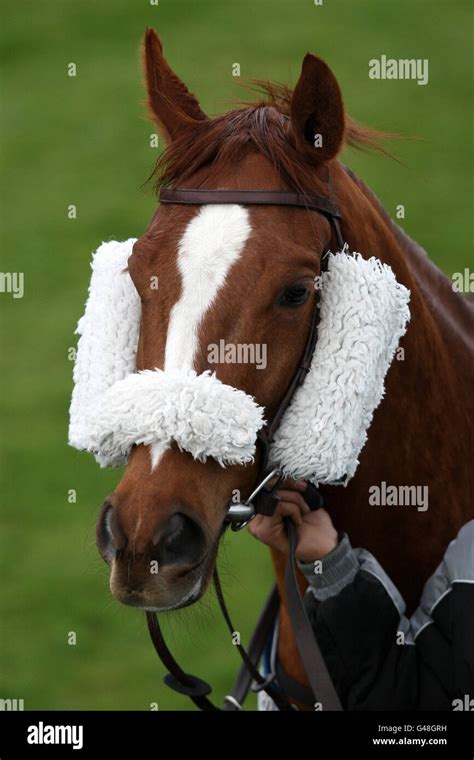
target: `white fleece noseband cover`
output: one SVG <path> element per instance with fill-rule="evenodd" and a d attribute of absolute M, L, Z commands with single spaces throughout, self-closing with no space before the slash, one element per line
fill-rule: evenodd
<path fill-rule="evenodd" d="M 114 384 L 105 394 L 102 407 L 91 426 L 89 446 L 103 466 L 124 463 L 133 444 L 169 443 L 173 439 L 180 448 L 192 454 L 194 458 L 204 461 L 213 456 L 221 464 L 243 464 L 252 460 L 257 432 L 263 426 L 263 409 L 247 394 L 221 382 L 209 372 L 198 374 L 192 370 L 188 372 L 177 369 L 166 371 L 157 369 L 131 374 Z"/>
<path fill-rule="evenodd" d="M 102 244 L 93 257 L 91 282 L 85 312 L 78 325 L 79 339 L 70 412 L 69 444 L 76 448 L 93 452 L 101 467 L 125 464 L 133 444 L 171 444 L 172 440 L 202 462 L 212 456 L 221 464 L 243 464 L 253 459 L 257 434 L 265 422 L 265 411 L 248 394 L 221 382 L 211 371 L 200 374 L 186 369 L 136 371 L 135 361 L 140 320 L 140 299 L 125 267 L 135 239 L 120 243 L 113 241 Z M 347 482 L 355 472 L 373 415 L 384 394 L 384 379 L 409 317 L 409 291 L 397 282 L 391 268 L 375 259 L 364 260 L 361 255 L 342 252 L 329 255 L 327 270 L 322 276 L 318 338 L 310 371 L 286 411 L 271 448 L 271 462 L 289 476 L 324 483 Z"/>

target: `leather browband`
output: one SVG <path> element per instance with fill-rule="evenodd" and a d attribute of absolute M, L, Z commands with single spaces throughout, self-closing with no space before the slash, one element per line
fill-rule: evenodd
<path fill-rule="evenodd" d="M 181 189 L 161 189 L 159 196 L 160 202 L 165 203 L 190 205 L 223 204 L 278 205 L 299 207 L 314 210 L 337 219 L 342 218 L 337 204 L 323 196 L 306 194 L 288 191 L 270 190 L 257 190 Z"/>

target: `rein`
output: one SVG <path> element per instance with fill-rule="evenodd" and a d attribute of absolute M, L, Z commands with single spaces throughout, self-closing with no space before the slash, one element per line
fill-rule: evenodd
<path fill-rule="evenodd" d="M 240 644 L 235 645 L 243 662 L 230 694 L 225 697 L 224 706 L 218 709 L 209 698 L 212 689 L 207 682 L 183 671 L 167 647 L 156 614 L 152 612 L 146 612 L 148 627 L 153 644 L 160 659 L 168 671 L 163 680 L 169 687 L 191 699 L 198 708 L 207 711 L 239 711 L 249 690 L 266 692 L 280 710 L 296 709 L 276 681 L 275 672 L 264 678 L 258 670 L 258 663 L 277 618 L 280 604 L 278 592 L 274 586 L 265 604 L 247 649 Z M 276 492 L 283 478 L 281 471 L 268 469 L 270 444 L 284 414 L 290 404 L 297 389 L 303 382 L 310 368 L 317 340 L 319 319 L 319 299 L 316 298 L 310 329 L 301 361 L 272 419 L 258 435 L 262 456 L 256 488 L 244 504 L 230 505 L 225 522 L 235 531 L 244 527 L 256 514 L 273 515 L 278 503 Z M 316 701 L 326 710 L 343 710 L 340 703 L 305 610 L 297 579 L 295 554 L 296 544 L 296 529 L 291 520 L 286 517 L 284 521 L 289 543 L 289 554 L 285 574 L 285 586 L 288 609 L 298 649 L 310 684 L 311 698 L 306 701 L 313 707 Z M 219 204 L 268 205 L 299 207 L 318 212 L 330 221 L 338 250 L 343 250 L 344 244 L 340 226 L 341 215 L 338 205 L 327 197 L 275 190 L 162 189 L 160 195 L 160 203 L 194 205 Z M 213 577 L 218 602 L 231 635 L 235 632 L 224 598 L 216 568 Z M 312 510 L 322 507 L 322 498 L 315 486 L 308 484 L 304 497 Z M 320 270 L 324 271 L 329 245 L 320 253 Z M 276 483 L 268 485 L 276 477 Z"/>

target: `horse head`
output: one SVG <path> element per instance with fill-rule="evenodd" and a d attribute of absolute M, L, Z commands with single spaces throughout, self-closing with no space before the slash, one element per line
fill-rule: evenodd
<path fill-rule="evenodd" d="M 284 396 L 307 342 L 316 295 L 314 284 L 320 273 L 320 252 L 335 244 L 330 224 L 324 216 L 299 208 L 267 206 L 223 205 L 190 206 L 160 204 L 144 233 L 135 243 L 127 267 L 141 302 L 141 318 L 137 356 L 137 370 L 194 371 L 199 376 L 209 370 L 223 383 L 246 392 L 264 411 L 265 420 L 270 419 Z M 144 39 L 144 60 L 149 109 L 168 145 L 156 169 L 162 187 L 237 190 L 295 190 L 330 197 L 330 175 L 345 135 L 345 119 L 340 90 L 334 75 L 320 58 L 307 54 L 295 92 L 268 87 L 266 99 L 208 119 L 195 98 L 166 63 L 160 41 L 151 29 Z M 148 610 L 176 609 L 195 602 L 205 591 L 212 574 L 229 504 L 237 493 L 241 500 L 248 496 L 256 479 L 261 453 L 258 447 L 250 461 L 222 466 L 214 457 L 196 458 L 175 443 L 133 446 L 124 476 L 103 507 L 97 526 L 98 549 L 110 565 L 112 594 L 123 603 Z"/>

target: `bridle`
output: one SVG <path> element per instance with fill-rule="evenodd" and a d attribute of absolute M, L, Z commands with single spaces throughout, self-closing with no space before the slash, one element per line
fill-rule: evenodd
<path fill-rule="evenodd" d="M 183 671 L 167 647 L 155 613 L 146 612 L 150 636 L 159 657 L 169 671 L 164 678 L 165 683 L 176 691 L 189 697 L 199 709 L 233 711 L 242 709 L 242 704 L 250 689 L 266 692 L 280 710 L 291 710 L 296 708 L 287 698 L 288 691 L 295 700 L 312 705 L 319 702 L 323 710 L 342 710 L 341 705 L 306 613 L 297 580 L 295 555 L 296 534 L 293 522 L 286 517 L 285 523 L 289 544 L 289 554 L 285 574 L 285 585 L 288 609 L 298 648 L 311 688 L 306 690 L 283 673 L 277 677 L 280 682 L 284 680 L 287 686 L 284 691 L 277 683 L 275 672 L 264 678 L 258 670 L 258 662 L 277 618 L 280 602 L 277 588 L 273 588 L 262 611 L 247 650 L 239 642 L 235 645 L 242 659 L 242 664 L 230 694 L 226 696 L 223 708 L 216 707 L 209 698 L 211 687 L 204 681 Z M 281 471 L 269 467 L 269 452 L 273 437 L 297 389 L 303 382 L 310 368 L 317 340 L 319 317 L 319 304 L 317 295 L 308 336 L 300 363 L 273 417 L 258 434 L 261 457 L 257 484 L 249 498 L 243 503 L 230 505 L 225 521 L 234 531 L 242 528 L 257 514 L 272 516 L 279 502 L 276 492 L 283 479 Z M 174 189 L 161 189 L 160 203 L 189 205 L 230 204 L 299 207 L 320 213 L 329 220 L 338 251 L 345 249 L 340 225 L 341 214 L 338 205 L 328 197 L 287 191 L 266 190 Z M 213 576 L 217 598 L 231 635 L 235 633 L 225 602 L 216 568 Z M 309 483 L 303 496 L 312 510 L 322 506 L 321 493 Z M 330 248 L 331 241 L 320 254 L 321 273 L 326 269 L 326 255 Z"/>

